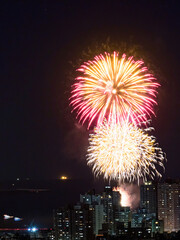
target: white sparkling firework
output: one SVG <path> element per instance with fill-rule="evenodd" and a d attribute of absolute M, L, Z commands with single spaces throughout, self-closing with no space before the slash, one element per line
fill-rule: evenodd
<path fill-rule="evenodd" d="M 161 177 L 161 175 L 157 169 L 157 165 L 158 165 L 164 168 L 163 161 L 164 163 L 164 154 L 161 148 L 157 144 L 154 136 L 147 134 L 154 129 L 151 127 L 141 130 L 138 125 L 134 125 L 128 122 L 128 121 L 121 125 L 116 123 L 111 122 L 111 125 L 106 121 L 95 129 L 93 134 L 90 134 L 88 151 L 87 158 L 88 165 L 92 166 L 93 171 L 96 176 L 103 175 L 105 179 L 113 180 L 117 180 L 121 182 L 127 181 L 130 182 L 142 179 L 145 181 L 149 178 L 154 179 L 155 176 Z"/>

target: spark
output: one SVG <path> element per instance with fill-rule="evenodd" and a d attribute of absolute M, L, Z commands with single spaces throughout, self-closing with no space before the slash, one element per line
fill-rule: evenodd
<path fill-rule="evenodd" d="M 148 177 L 154 180 L 155 176 L 162 177 L 156 167 L 158 165 L 164 168 L 163 162 L 165 157 L 163 152 L 156 142 L 156 138 L 148 133 L 154 129 L 151 127 L 146 127 L 145 129 L 141 129 L 139 125 L 135 125 L 127 121 L 122 124 L 119 124 L 111 122 L 110 125 L 106 120 L 99 127 L 94 128 L 94 133 L 90 134 L 88 151 L 87 158 L 88 165 L 92 166 L 92 169 L 95 175 L 96 176 L 103 175 L 105 179 L 113 180 L 117 180 L 122 183 L 123 182 L 131 182 L 138 181 L 139 184 L 140 179 L 146 182 Z"/>
<path fill-rule="evenodd" d="M 148 119 L 151 114 L 154 114 L 153 105 L 156 104 L 155 98 L 157 93 L 156 89 L 159 85 L 153 75 L 149 73 L 147 67 L 143 67 L 144 63 L 142 60 L 135 61 L 132 56 L 127 59 L 125 54 L 120 58 L 116 51 L 112 54 L 107 53 L 96 56 L 93 61 L 85 62 L 77 71 L 81 73 L 81 76 L 77 77 L 74 85 L 73 86 L 72 95 L 70 99 L 73 110 L 77 110 L 77 116 L 82 124 L 86 121 L 88 121 L 88 128 L 90 127 L 93 121 L 95 121 L 97 126 L 101 124 L 104 120 L 106 118 L 108 122 L 112 119 L 118 123 L 123 122 L 127 117 L 129 111 L 131 108 L 130 122 L 134 123 L 138 120 L 137 116 L 141 115 L 143 121 Z"/>

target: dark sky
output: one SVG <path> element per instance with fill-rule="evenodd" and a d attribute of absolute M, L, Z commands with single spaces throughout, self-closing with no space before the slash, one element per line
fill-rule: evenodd
<path fill-rule="evenodd" d="M 92 175 L 83 158 L 87 141 L 87 133 L 83 128 L 79 128 L 69 106 L 69 99 L 72 82 L 68 77 L 68 73 L 73 71 L 72 66 L 69 62 L 80 58 L 80 53 L 95 41 L 104 42 L 109 36 L 112 41 L 120 42 L 130 38 L 148 52 L 156 67 L 161 74 L 161 86 L 158 97 L 158 106 L 156 110 L 157 117 L 153 119 L 153 125 L 156 129 L 155 134 L 163 150 L 167 153 L 166 176 L 175 177 L 180 177 L 179 150 L 180 142 L 179 138 L 180 96 L 179 92 L 180 82 L 180 4 L 176 1 L 122 1 L 81 1 L 15 1 L 1 0 L 0 5 L 0 66 L 1 98 L 0 102 L 1 114 L 0 134 L 1 140 L 0 149 L 0 179 L 27 178 L 57 178 L 62 174 L 66 174 L 72 177 L 88 177 Z"/>

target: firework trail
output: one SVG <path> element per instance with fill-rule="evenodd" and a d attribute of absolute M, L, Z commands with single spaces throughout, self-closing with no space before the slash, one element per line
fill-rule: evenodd
<path fill-rule="evenodd" d="M 129 110 L 131 110 L 131 114 L 128 121 L 135 123 L 139 119 L 137 116 L 141 115 L 142 117 L 141 121 L 148 119 L 151 114 L 154 114 L 153 109 L 153 105 L 156 104 L 155 98 L 157 93 L 156 90 L 159 85 L 155 80 L 155 78 L 148 72 L 147 68 L 143 66 L 144 62 L 140 60 L 134 62 L 133 57 L 126 58 L 125 54 L 120 58 L 116 52 L 113 54 L 106 53 L 95 57 L 93 61 L 86 62 L 77 70 L 82 75 L 76 78 L 76 82 L 73 86 L 72 95 L 70 99 L 73 110 L 77 110 L 77 116 L 82 124 L 88 119 L 88 128 L 90 127 L 93 121 L 95 121 L 97 126 L 101 124 L 104 121 L 105 117 L 109 123 L 112 120 L 118 123 L 126 121 Z"/>

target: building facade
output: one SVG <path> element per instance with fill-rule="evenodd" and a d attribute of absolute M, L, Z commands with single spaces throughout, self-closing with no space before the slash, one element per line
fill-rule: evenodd
<path fill-rule="evenodd" d="M 172 232 L 176 231 L 176 232 L 180 230 L 180 183 L 178 182 L 166 182 L 164 183 L 159 183 L 158 186 L 158 219 L 164 221 L 164 231 L 168 232 Z"/>
<path fill-rule="evenodd" d="M 157 199 L 157 185 L 149 181 L 150 182 L 145 182 L 140 188 L 140 208 L 146 210 L 144 211 L 148 214 L 154 214 L 154 217 L 157 217 L 157 206 L 158 208 Z"/>

